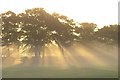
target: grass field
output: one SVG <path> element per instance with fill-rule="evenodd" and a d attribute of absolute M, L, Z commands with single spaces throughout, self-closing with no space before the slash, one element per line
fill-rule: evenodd
<path fill-rule="evenodd" d="M 3 78 L 114 78 L 118 76 L 118 74 L 116 70 L 108 70 L 104 69 L 92 68 L 84 68 L 78 69 L 80 68 L 74 68 L 74 67 L 70 69 L 61 69 L 50 67 L 25 67 L 15 66 L 17 67 L 13 66 L 15 67 L 3 68 Z"/>

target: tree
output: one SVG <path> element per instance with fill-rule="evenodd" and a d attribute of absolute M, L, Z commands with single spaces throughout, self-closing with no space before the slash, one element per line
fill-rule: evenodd
<path fill-rule="evenodd" d="M 59 20 L 60 23 L 61 21 L 62 25 L 63 26 L 59 27 L 61 28 L 55 31 L 59 34 L 56 36 L 56 40 L 55 40 L 59 47 L 62 53 L 64 53 L 64 50 L 62 49 L 66 48 L 67 50 L 67 47 L 71 46 L 74 41 L 75 41 L 78 36 L 77 36 L 73 33 L 76 33 L 74 31 L 74 27 L 75 29 L 76 25 L 73 19 L 69 19 L 67 16 L 61 15 L 57 13 L 53 13 L 52 16 Z"/>
<path fill-rule="evenodd" d="M 95 35 L 95 30 L 97 27 L 97 25 L 93 23 L 79 23 L 80 26 L 76 27 L 75 28 L 75 33 L 79 35 L 77 36 L 80 38 L 77 38 L 79 42 L 80 41 L 86 41 L 84 42 L 94 40 L 95 38 L 94 33 Z"/>
<path fill-rule="evenodd" d="M 2 30 L 2 46 L 4 46 L 8 48 L 8 53 L 6 53 L 8 57 L 9 56 L 10 56 L 11 53 L 10 52 L 9 47 L 14 44 L 19 47 L 19 43 L 20 45 L 19 40 L 20 35 L 18 34 L 20 34 L 18 24 L 17 26 L 18 18 L 14 12 L 8 11 L 8 12 L 1 14 L 2 22 L 2 26 L 1 24 Z"/>
<path fill-rule="evenodd" d="M 52 15 L 48 13 L 42 8 L 34 8 L 32 9 L 26 9 L 24 13 L 16 14 L 10 11 L 9 11 L 5 13 L 1 14 L 2 22 L 2 32 L 3 46 L 4 46 L 8 47 L 8 51 L 9 50 L 9 46 L 12 45 L 18 46 L 18 51 L 20 46 L 25 48 L 24 49 L 24 50 L 28 50 L 28 53 L 33 53 L 35 57 L 35 62 L 38 64 L 41 58 L 39 57 L 42 55 L 44 59 L 44 51 L 45 47 L 49 47 L 48 44 L 57 44 L 59 49 L 62 51 L 60 52 L 64 54 L 64 48 L 67 49 L 70 45 L 71 47 L 73 43 L 77 41 L 82 41 L 86 42 L 91 41 L 96 39 L 102 41 L 106 41 L 106 42 L 111 40 L 112 41 L 117 42 L 117 25 L 111 25 L 98 30 L 96 33 L 95 30 L 97 27 L 97 25 L 93 23 L 76 23 L 73 19 L 69 19 L 67 16 L 61 15 L 57 13 L 53 13 Z M 56 43 L 53 43 L 54 42 Z"/>
<path fill-rule="evenodd" d="M 59 21 L 59 19 L 53 16 L 48 13 L 42 8 L 32 8 L 34 9 L 29 9 L 24 12 L 26 13 L 22 13 L 18 14 L 19 19 L 20 17 L 20 21 L 19 25 L 21 26 L 21 33 L 22 31 L 21 40 L 22 44 L 24 44 L 26 49 L 31 53 L 31 52 L 34 53 L 37 60 L 37 62 L 39 58 L 40 60 L 40 56 L 42 52 L 43 54 L 44 57 L 44 48 L 46 44 L 53 44 L 53 41 L 55 41 L 61 49 L 64 45 L 65 46 L 71 43 L 73 41 L 69 41 L 74 39 L 72 39 L 72 34 L 73 34 L 71 30 L 71 26 L 69 24 L 62 22 Z"/>
<path fill-rule="evenodd" d="M 104 42 L 110 44 L 117 43 L 118 41 L 118 25 L 108 25 L 110 26 L 105 26 L 97 31 L 96 34 L 98 40 L 102 42 Z"/>

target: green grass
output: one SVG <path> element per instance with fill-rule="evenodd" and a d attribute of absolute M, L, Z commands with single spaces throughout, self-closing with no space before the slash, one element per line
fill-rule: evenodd
<path fill-rule="evenodd" d="M 2 74 L 3 78 L 21 78 L 19 77 L 24 78 L 114 78 L 118 76 L 118 75 L 117 71 L 113 70 L 100 69 L 94 68 L 76 68 L 72 67 L 69 69 L 63 69 L 52 67 L 34 67 L 30 66 L 32 67 L 28 66 L 30 67 L 26 66 L 28 67 L 18 66 L 12 66 L 14 67 L 3 68 L 3 70 Z"/>

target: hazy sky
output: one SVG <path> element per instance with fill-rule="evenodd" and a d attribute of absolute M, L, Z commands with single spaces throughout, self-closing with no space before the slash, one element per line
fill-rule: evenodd
<path fill-rule="evenodd" d="M 2 13 L 6 11 L 10 10 L 17 13 L 21 12 L 28 8 L 41 7 L 45 8 L 46 11 L 51 12 L 49 13 L 55 12 L 68 16 L 70 18 L 74 19 L 75 21 L 82 22 L 92 22 L 98 24 L 99 27 L 102 27 L 104 25 L 113 24 L 117 24 L 118 22 L 118 1 L 120 0 L 0 0 L 0 13 Z"/>

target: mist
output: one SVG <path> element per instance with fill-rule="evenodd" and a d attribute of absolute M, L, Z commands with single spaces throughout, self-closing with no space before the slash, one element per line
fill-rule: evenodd
<path fill-rule="evenodd" d="M 118 69 L 118 46 L 116 45 L 109 45 L 99 42 L 93 41 L 95 42 L 87 43 L 73 43 L 73 45 L 68 47 L 63 47 L 63 49 L 64 55 L 62 52 L 59 47 L 55 44 L 50 44 L 44 47 L 44 54 L 42 53 L 40 54 L 40 58 L 38 59 L 35 58 L 37 57 L 34 57 L 33 53 L 26 52 L 22 53 L 22 49 L 18 51 L 20 52 L 18 53 L 17 49 L 18 50 L 15 46 L 10 46 L 14 48 L 15 49 L 9 49 L 12 51 L 7 52 L 7 48 L 3 48 L 2 51 L 3 51 L 3 55 L 2 56 L 6 53 L 12 53 L 11 55 L 4 59 L 4 57 L 2 57 L 3 71 L 3 76 L 6 77 L 11 77 L 7 75 L 8 69 L 12 69 L 11 70 L 18 68 L 24 69 L 26 73 L 30 72 L 26 69 L 29 68 L 34 68 L 43 69 L 44 72 L 46 68 L 48 72 L 50 70 L 63 70 L 63 74 L 64 72 L 64 70 L 70 71 L 73 70 L 78 70 L 78 73 L 81 73 L 81 71 L 87 72 L 86 76 L 84 74 L 84 77 L 97 77 L 95 75 L 89 76 L 87 75 L 91 73 L 86 71 L 91 70 L 95 70 L 97 71 L 102 70 L 108 72 L 106 71 L 111 71 L 115 73 L 112 73 L 114 77 L 117 77 Z M 41 77 L 56 77 L 52 75 L 50 76 L 45 75 Z M 23 76 L 25 77 L 30 76 L 29 73 L 27 76 Z M 112 76 L 108 74 L 107 76 L 111 77 Z M 58 77 L 63 76 L 59 74 Z M 43 75 L 40 71 L 39 73 L 40 73 Z M 21 75 L 17 75 L 18 77 Z M 103 72 L 102 74 L 104 75 Z M 34 72 L 34 69 L 33 70 Z"/>

